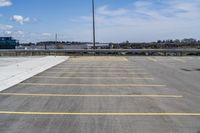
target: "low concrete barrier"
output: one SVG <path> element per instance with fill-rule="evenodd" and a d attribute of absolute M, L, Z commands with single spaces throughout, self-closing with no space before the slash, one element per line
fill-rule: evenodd
<path fill-rule="evenodd" d="M 104 55 L 108 54 L 117 55 L 156 55 L 164 55 L 162 56 L 169 55 L 180 55 L 178 56 L 185 55 L 200 55 L 200 49 L 95 49 L 97 50 L 91 49 L 69 49 L 71 50 L 63 49 L 53 49 L 45 50 L 42 49 L 38 50 L 0 50 L 0 54 L 2 55 L 11 54 L 9 55 L 20 56 L 24 56 L 45 55 L 88 55 L 93 55 L 94 54 L 99 55 L 103 54 Z"/>

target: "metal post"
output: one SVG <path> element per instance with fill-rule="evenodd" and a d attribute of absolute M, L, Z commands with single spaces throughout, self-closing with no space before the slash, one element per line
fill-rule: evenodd
<path fill-rule="evenodd" d="M 58 36 L 56 32 L 55 36 L 55 40 L 56 44 L 57 42 L 58 38 L 57 40 Z"/>
<path fill-rule="evenodd" d="M 96 49 L 96 44 L 95 31 L 95 4 L 94 0 L 92 0 L 92 6 L 93 20 L 93 48 Z"/>

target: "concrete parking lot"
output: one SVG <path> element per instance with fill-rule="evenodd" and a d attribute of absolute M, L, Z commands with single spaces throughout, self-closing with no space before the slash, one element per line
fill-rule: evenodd
<path fill-rule="evenodd" d="M 39 132 L 44 133 L 199 133 L 200 131 L 200 69 L 200 57 L 71 57 L 70 59 L 41 73 L 36 75 L 31 78 L 4 91 L 0 92 L 0 133 L 35 133 Z"/>

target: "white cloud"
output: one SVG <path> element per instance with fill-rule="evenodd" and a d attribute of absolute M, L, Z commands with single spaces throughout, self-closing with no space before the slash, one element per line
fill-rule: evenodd
<path fill-rule="evenodd" d="M 11 19 L 18 23 L 22 25 L 26 22 L 29 22 L 30 20 L 30 18 L 28 17 L 24 17 L 20 15 L 13 15 Z"/>
<path fill-rule="evenodd" d="M 101 15 L 110 16 L 120 16 L 124 15 L 129 11 L 127 10 L 122 8 L 120 9 L 114 9 L 116 10 L 109 9 L 109 6 L 105 5 L 106 6 L 99 7 L 97 10 L 97 14 Z"/>
<path fill-rule="evenodd" d="M 42 33 L 42 36 L 51 36 L 51 33 Z"/>
<path fill-rule="evenodd" d="M 20 30 L 19 30 L 15 32 L 16 34 L 20 35 L 24 35 L 24 32 Z"/>
<path fill-rule="evenodd" d="M 11 4 L 13 3 L 9 0 L 0 0 L 0 7 L 5 7 L 13 5 Z"/>
<path fill-rule="evenodd" d="M 123 6 L 116 8 L 111 5 L 105 5 L 101 6 L 96 9 L 96 23 L 97 41 L 101 41 L 108 42 L 112 41 L 115 42 L 119 42 L 127 40 L 134 41 L 154 41 L 158 39 L 163 39 L 193 37 L 199 39 L 200 30 L 198 28 L 200 25 L 200 0 L 136 0 L 131 0 L 133 1 L 126 6 Z M 61 34 L 65 34 L 65 39 L 80 40 L 85 41 L 92 40 L 92 18 L 91 14 L 87 14 L 84 16 L 80 16 L 77 18 L 71 18 L 72 24 L 71 24 L 62 29 L 69 29 Z M 49 40 L 55 40 L 53 34 L 47 32 L 41 33 L 36 33 L 21 31 L 13 31 L 12 26 L 10 25 L 0 25 L 0 30 L 10 32 L 21 40 L 24 41 L 28 40 L 32 41 Z M 13 15 L 12 20 L 22 25 L 27 22 L 34 22 L 39 20 L 19 15 Z M 0 0 L 0 4 L 3 1 L 10 1 L 8 0 Z"/>
<path fill-rule="evenodd" d="M 7 36 L 11 36 L 12 35 L 12 31 L 4 31 L 3 34 Z"/>
<path fill-rule="evenodd" d="M 200 1 L 198 0 L 156 0 L 152 1 L 146 0 L 137 0 L 125 7 L 116 8 L 112 8 L 108 5 L 97 8 L 96 12 L 97 40 L 100 41 L 122 41 L 126 40 L 135 41 L 154 41 L 158 39 L 182 38 L 189 37 L 193 37 L 199 39 L 200 32 L 197 27 L 200 27 L 200 14 L 199 16 L 200 8 Z M 74 34 L 78 37 L 82 36 L 82 38 L 93 35 L 92 34 L 91 26 L 92 22 L 92 16 L 81 16 L 78 20 L 73 22 L 81 23 L 79 27 L 77 27 L 77 31 L 74 31 Z M 77 33 L 78 29 L 83 29 L 81 32 Z"/>
<path fill-rule="evenodd" d="M 0 30 L 9 30 L 13 28 L 13 26 L 11 25 L 6 25 L 0 24 Z"/>
<path fill-rule="evenodd" d="M 24 43 L 27 42 L 32 42 L 47 41 L 54 41 L 55 39 L 53 35 L 52 37 L 52 34 L 47 32 L 41 33 L 43 32 L 37 32 L 39 33 L 33 32 L 29 32 L 21 30 L 10 30 L 12 31 L 7 30 L 9 31 L 4 31 L 4 35 L 11 36 L 18 40 L 21 40 L 19 41 Z"/>

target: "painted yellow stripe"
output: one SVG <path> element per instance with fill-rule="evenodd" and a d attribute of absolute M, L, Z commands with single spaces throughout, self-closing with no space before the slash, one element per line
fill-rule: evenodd
<path fill-rule="evenodd" d="M 94 62 L 88 61 L 75 61 L 77 62 L 72 61 L 68 61 L 68 62 L 61 63 L 66 65 L 69 64 L 85 64 L 90 63 L 87 65 L 93 64 L 93 65 L 97 64 L 102 66 L 106 65 L 104 66 L 111 64 L 116 64 L 114 65 L 119 64 L 123 66 L 128 66 L 133 65 L 127 62 L 107 62 L 103 64 L 101 63 L 103 62 L 96 62 L 92 61 Z"/>
<path fill-rule="evenodd" d="M 117 62 L 115 63 L 120 62 L 128 62 L 123 59 L 117 60 L 109 60 L 111 59 L 105 60 L 93 59 L 91 60 L 69 60 L 70 62 L 75 63 L 83 63 L 88 62 L 92 63 L 90 62 L 94 63 L 105 62 L 103 61 L 108 62 Z"/>
<path fill-rule="evenodd" d="M 185 63 L 186 61 L 182 59 L 178 58 L 173 58 L 174 60 L 180 62 Z"/>
<path fill-rule="evenodd" d="M 128 60 L 127 59 L 123 57 L 124 58 L 118 58 L 120 57 L 116 58 L 112 58 L 106 57 L 101 58 L 103 57 L 99 58 L 94 57 L 92 58 L 76 58 L 70 59 L 70 62 L 83 61 L 96 61 L 94 62 L 103 61 L 112 61 L 110 62 L 115 61 L 119 62 L 126 61 L 127 63 Z"/>
<path fill-rule="evenodd" d="M 128 59 L 124 57 L 123 56 L 123 60 L 128 62 Z"/>
<path fill-rule="evenodd" d="M 100 61 L 123 61 L 123 58 L 118 59 L 120 58 L 117 59 L 107 59 L 109 58 L 105 59 L 107 58 L 103 59 L 99 59 L 95 58 L 97 59 L 93 58 L 95 59 L 71 59 L 67 60 L 70 62 L 79 61 L 83 62 L 86 61 L 86 62 L 93 61 L 97 61 L 95 62 Z"/>
<path fill-rule="evenodd" d="M 70 60 L 70 62 L 74 62 L 72 63 L 76 62 L 74 63 L 79 62 L 77 63 L 81 62 L 85 62 L 83 63 L 88 62 L 105 62 L 103 61 L 108 62 L 127 62 L 127 61 L 123 59 L 117 60 L 113 60 L 107 59 L 109 60 L 104 59 L 106 60 L 93 59 L 91 60 Z"/>
<path fill-rule="evenodd" d="M 145 61 L 147 59 L 137 59 L 135 58 L 132 60 L 137 61 Z"/>
<path fill-rule="evenodd" d="M 120 61 L 124 59 L 124 57 L 122 58 L 113 58 L 105 57 L 103 58 L 74 58 L 69 60 L 72 61 L 89 61 L 93 60 L 96 61 L 101 60 L 99 61 L 104 60 L 102 61 L 106 60 L 110 61 L 114 60 L 115 62 L 115 60 Z"/>
<path fill-rule="evenodd" d="M 90 70 L 95 69 L 95 71 L 101 70 L 102 72 L 102 69 L 104 70 L 111 71 L 120 71 L 128 70 L 132 71 L 130 70 L 135 71 L 144 71 L 144 69 L 126 69 L 128 68 L 118 69 L 113 68 L 109 69 L 105 68 L 86 68 L 76 67 L 78 68 L 75 67 L 73 68 L 53 68 L 51 69 L 60 70 L 71 70 L 75 69 L 82 70 Z"/>
<path fill-rule="evenodd" d="M 66 86 L 75 87 L 73 86 L 77 87 L 75 86 L 80 87 L 164 87 L 167 85 L 163 85 L 147 84 L 54 84 L 38 83 L 21 83 L 19 84 L 24 85 L 39 86 Z"/>
<path fill-rule="evenodd" d="M 191 116 L 189 117 L 194 116 L 200 116 L 200 113 L 91 113 L 93 112 L 89 113 L 79 113 L 63 112 L 20 112 L 4 111 L 0 111 L 0 114 L 9 115 L 58 115 L 75 116 Z"/>
<path fill-rule="evenodd" d="M 153 62 L 157 62 L 159 61 L 153 58 L 150 57 L 147 59 Z"/>
<path fill-rule="evenodd" d="M 57 79 L 125 79 L 140 80 L 154 80 L 154 78 L 144 78 L 130 77 L 61 77 L 47 76 L 35 76 L 31 78 L 42 78 Z"/>
<path fill-rule="evenodd" d="M 147 73 L 134 73 L 122 72 L 118 73 L 108 72 L 71 72 L 73 71 L 67 72 L 62 72 L 58 71 L 60 72 L 43 72 L 46 73 L 51 73 L 56 74 L 57 73 L 66 74 L 70 73 L 68 74 L 110 74 L 115 75 L 122 74 L 120 75 L 124 74 L 122 75 L 128 75 L 132 74 L 137 75 L 135 74 L 142 75 L 150 75 Z"/>
<path fill-rule="evenodd" d="M 45 97 L 146 97 L 161 98 L 181 98 L 184 96 L 178 95 L 105 95 L 89 94 L 37 94 L 21 93 L 0 93 L 0 95 L 5 96 L 30 96 Z"/>
<path fill-rule="evenodd" d="M 114 72 L 116 73 L 112 72 L 98 72 L 100 71 L 95 72 L 95 71 L 92 72 L 88 71 L 90 72 L 76 71 L 68 71 L 62 72 L 60 71 L 56 72 L 58 71 L 52 72 L 47 72 L 49 71 L 45 72 L 46 73 L 73 73 L 80 74 L 78 73 L 89 74 L 97 74 L 95 73 L 100 74 L 110 74 L 108 73 L 113 74 L 129 74 L 127 75 L 132 74 L 144 74 L 145 75 L 149 73 L 137 72 L 138 73 L 134 72 L 130 73 L 131 72 Z"/>
<path fill-rule="evenodd" d="M 103 64 L 107 65 L 112 64 L 119 65 L 117 64 L 122 65 L 121 63 L 126 63 L 128 62 L 123 60 L 121 61 L 72 61 L 68 63 L 73 64 L 77 64 L 78 66 L 78 64 L 82 65 L 80 64 L 84 65 L 82 64 L 89 65 L 105 65 Z"/>
<path fill-rule="evenodd" d="M 126 64 L 125 60 L 124 62 L 107 62 L 103 63 L 103 61 L 99 62 L 93 62 L 95 61 L 91 62 L 87 62 L 85 61 L 83 62 L 69 62 L 61 64 L 59 65 L 85 65 L 86 67 L 89 66 L 93 66 L 97 67 L 100 66 L 109 67 L 111 65 L 116 65 L 128 67 L 133 66 L 133 64 Z M 135 63 L 134 65 L 136 65 Z"/>
<path fill-rule="evenodd" d="M 106 66 L 108 67 L 104 66 L 81 66 L 77 67 L 76 65 L 76 68 L 89 69 L 95 68 L 104 69 L 116 69 L 114 68 L 119 69 L 136 69 L 140 67 L 125 67 L 111 66 Z M 69 68 L 67 69 L 75 68 L 75 66 L 73 65 L 58 65 L 57 69 L 58 68 Z"/>
<path fill-rule="evenodd" d="M 118 60 L 109 59 L 105 60 L 107 59 L 103 60 L 97 59 L 91 59 L 89 60 L 70 60 L 70 62 L 92 62 L 90 61 L 95 62 L 127 62 L 127 61 L 122 59 Z"/>

